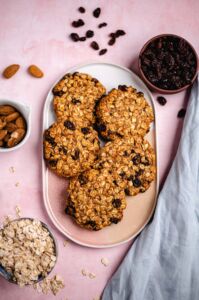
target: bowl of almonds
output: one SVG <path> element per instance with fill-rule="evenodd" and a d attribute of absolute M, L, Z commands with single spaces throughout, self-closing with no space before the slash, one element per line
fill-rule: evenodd
<path fill-rule="evenodd" d="M 8 100 L 0 99 L 0 152 L 8 152 L 19 148 L 24 145 L 28 138 L 30 134 L 30 108 L 25 104 L 19 102 Z"/>
<path fill-rule="evenodd" d="M 28 285 L 32 285 L 41 281 L 47 277 L 55 266 L 57 259 L 57 245 L 54 237 L 46 224 L 38 220 L 30 218 L 19 218 L 21 219 L 12 220 L 0 230 L 0 275 L 10 282 L 17 284 L 22 287 Z"/>

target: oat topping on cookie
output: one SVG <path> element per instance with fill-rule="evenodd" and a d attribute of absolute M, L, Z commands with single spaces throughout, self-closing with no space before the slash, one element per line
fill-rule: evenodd
<path fill-rule="evenodd" d="M 150 125 L 154 118 L 152 109 L 147 102 L 144 97 L 143 93 L 137 92 L 134 88 L 130 86 L 120 85 L 118 89 L 114 89 L 109 92 L 106 96 L 102 97 L 97 106 L 96 112 L 97 118 L 97 126 L 98 130 L 103 138 L 107 140 L 113 140 L 118 137 L 127 137 L 131 135 L 137 134 L 143 136 L 149 131 Z"/>
<path fill-rule="evenodd" d="M 99 230 L 113 223 L 116 224 L 122 219 L 123 215 L 123 211 L 126 207 L 126 202 L 125 195 L 123 190 L 117 183 L 117 177 L 115 173 L 110 174 L 109 170 L 105 169 L 101 170 L 90 169 L 77 177 L 71 179 L 68 190 L 69 196 L 67 201 L 66 208 L 65 212 L 73 217 L 76 223 L 85 228 L 93 230 Z"/>
<path fill-rule="evenodd" d="M 86 127 L 87 129 L 86 131 L 84 127 L 80 127 L 75 124 L 70 120 L 66 120 L 63 122 L 58 122 L 53 124 L 49 129 L 45 131 L 44 136 L 44 156 L 49 167 L 52 170 L 60 176 L 69 177 L 77 175 L 85 170 L 89 169 L 96 159 L 99 149 L 99 142 L 98 138 L 97 133 L 92 127 Z"/>

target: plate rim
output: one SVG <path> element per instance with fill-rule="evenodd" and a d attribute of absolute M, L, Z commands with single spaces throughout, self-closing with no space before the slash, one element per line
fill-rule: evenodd
<path fill-rule="evenodd" d="M 75 243 L 81 246 L 98 249 L 103 249 L 110 248 L 122 245 L 134 240 L 142 231 L 146 227 L 153 215 L 157 204 L 157 200 L 159 188 L 159 162 L 157 129 L 157 123 L 155 102 L 153 96 L 151 92 L 146 85 L 142 80 L 135 72 L 131 70 L 126 67 L 120 65 L 107 62 L 103 62 L 93 61 L 95 62 L 90 62 L 77 65 L 67 69 L 65 73 L 56 80 L 51 86 L 48 92 L 43 106 L 42 121 L 42 191 L 43 201 L 47 214 L 51 221 L 58 231 Z M 147 92 L 148 92 L 153 109 L 155 119 L 154 124 L 155 145 L 156 155 L 156 184 L 155 186 L 156 190 L 154 204 L 149 215 L 147 219 L 141 228 L 133 235 L 126 239 L 122 241 L 111 244 L 106 245 L 106 244 L 99 245 L 95 245 L 90 243 L 82 242 L 68 234 L 65 233 L 64 228 L 62 231 L 62 226 L 57 220 L 47 200 L 48 196 L 46 194 L 46 187 L 48 184 L 45 179 L 49 171 L 45 163 L 43 149 L 43 134 L 46 128 L 45 124 L 49 118 L 46 115 L 47 107 L 49 103 L 50 94 L 52 93 L 52 89 L 57 82 L 66 74 L 71 72 L 75 72 L 77 69 L 89 66 L 96 65 L 105 65 L 119 68 L 129 73 L 135 77 L 139 81 L 140 81 Z"/>

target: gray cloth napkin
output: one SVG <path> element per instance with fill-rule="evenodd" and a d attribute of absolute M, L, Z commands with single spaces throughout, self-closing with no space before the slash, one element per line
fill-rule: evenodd
<path fill-rule="evenodd" d="M 143 231 L 134 243 L 119 268 L 110 281 L 105 289 L 102 299 L 105 300 L 174 300 L 199 300 L 199 80 L 197 79 L 192 89 L 183 129 L 180 143 L 177 154 L 169 174 L 162 190 L 158 197 L 158 201 L 154 217 L 152 221 Z"/>

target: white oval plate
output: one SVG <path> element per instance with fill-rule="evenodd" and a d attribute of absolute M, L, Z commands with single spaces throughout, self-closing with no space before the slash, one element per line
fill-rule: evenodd
<path fill-rule="evenodd" d="M 64 213 L 68 181 L 65 179 L 57 176 L 49 170 L 46 167 L 44 159 L 42 159 L 43 185 L 43 195 L 45 207 L 50 218 L 59 231 L 63 233 L 68 238 L 81 245 L 96 248 L 106 248 L 122 244 L 136 237 L 146 225 L 150 219 L 154 211 L 156 204 L 156 198 L 158 190 L 158 172 L 155 180 L 146 192 L 133 197 L 127 197 L 127 206 L 122 221 L 117 224 L 114 224 L 99 231 L 89 231 L 78 226 L 72 219 L 72 218 Z M 128 69 L 117 65 L 106 63 L 91 63 L 68 70 L 66 73 L 77 72 L 87 73 L 96 78 L 105 86 L 108 91 L 119 85 L 131 85 L 139 91 L 143 92 L 147 100 L 152 107 L 155 115 L 155 109 L 152 95 L 140 78 Z M 49 127 L 55 120 L 52 103 L 53 98 L 52 87 L 48 94 L 45 104 L 43 114 L 43 131 Z M 154 122 L 151 127 L 146 139 L 150 141 L 156 152 L 156 160 L 158 163 L 157 152 L 156 122 Z M 60 77 L 59 80 L 55 82 L 53 86 L 61 79 Z"/>

